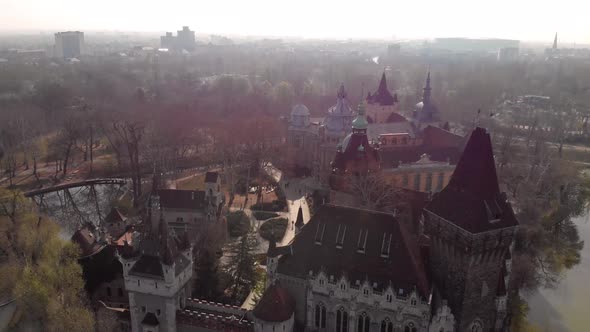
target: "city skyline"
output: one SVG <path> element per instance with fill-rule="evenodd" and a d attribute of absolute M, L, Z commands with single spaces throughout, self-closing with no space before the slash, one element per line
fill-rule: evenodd
<path fill-rule="evenodd" d="M 109 0 L 99 3 L 88 3 L 83 6 L 70 0 L 59 0 L 46 3 L 33 0 L 7 0 L 0 15 L 0 31 L 53 31 L 72 30 L 93 31 L 97 30 L 147 32 L 160 33 L 164 31 L 174 31 L 181 26 L 188 25 L 199 34 L 218 34 L 252 36 L 276 36 L 327 39 L 367 38 L 384 39 L 412 39 L 446 37 L 489 38 L 506 38 L 527 41 L 552 41 L 553 34 L 558 33 L 560 42 L 583 44 L 590 43 L 590 22 L 584 18 L 583 14 L 589 5 L 572 0 L 563 0 L 557 8 L 530 1 L 511 2 L 504 0 L 484 5 L 475 5 L 465 0 L 456 0 L 442 3 L 434 1 L 398 3 L 377 1 L 367 5 L 333 0 L 318 2 L 303 0 L 295 5 L 287 6 L 266 0 L 253 0 L 248 2 L 224 1 L 208 2 L 170 1 L 164 6 L 155 2 L 142 2 L 134 1 L 116 2 Z"/>

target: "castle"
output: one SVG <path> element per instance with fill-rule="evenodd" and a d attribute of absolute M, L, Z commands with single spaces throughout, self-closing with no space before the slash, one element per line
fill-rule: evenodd
<path fill-rule="evenodd" d="M 448 183 L 464 143 L 464 138 L 448 131 L 448 124 L 441 121 L 439 111 L 431 96 L 431 78 L 428 72 L 421 100 L 407 118 L 397 111 L 397 96 L 388 90 L 386 77 L 383 73 L 377 90 L 373 93 L 369 93 L 359 107 L 363 107 L 368 142 L 379 149 L 378 165 L 386 181 L 393 186 L 423 192 L 438 192 Z M 329 109 L 325 118 L 315 119 L 311 118 L 309 109 L 300 103 L 293 107 L 289 122 L 285 160 L 287 169 L 295 173 L 312 175 L 321 188 L 328 189 L 333 167 L 332 162 L 339 151 L 347 150 L 350 139 L 355 134 L 349 132 L 358 113 L 353 111 L 348 100 L 345 88 L 342 84 L 338 90 L 336 104 Z"/>
<path fill-rule="evenodd" d="M 499 188 L 490 136 L 483 128 L 476 128 L 471 134 L 447 186 L 434 196 L 424 208 L 416 231 L 409 230 L 394 214 L 328 204 L 321 206 L 308 223 L 299 220 L 295 239 L 285 246 L 277 247 L 274 242 L 270 242 L 267 257 L 267 288 L 253 311 L 189 299 L 192 274 L 191 245 L 186 236 L 172 237 L 158 205 L 152 204 L 150 223 L 137 251 L 119 256 L 124 269 L 125 288 L 129 294 L 129 312 L 132 331 L 316 331 L 394 332 L 503 331 L 508 324 L 507 303 L 511 267 L 510 254 L 518 223 L 509 202 Z M 356 148 L 368 146 L 362 153 L 371 153 L 367 143 L 364 114 L 362 110 L 353 123 L 357 143 L 351 142 Z M 347 168 L 355 163 L 344 162 Z"/>

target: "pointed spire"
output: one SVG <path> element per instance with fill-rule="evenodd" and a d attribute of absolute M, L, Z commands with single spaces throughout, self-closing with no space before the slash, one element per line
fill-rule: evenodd
<path fill-rule="evenodd" d="M 302 207 L 300 206 L 298 210 L 297 218 L 296 219 L 295 226 L 298 228 L 302 227 L 304 225 L 303 218 Z"/>
<path fill-rule="evenodd" d="M 426 81 L 425 87 L 423 89 L 423 102 L 425 105 L 429 103 L 430 103 L 431 95 L 431 88 L 430 79 L 431 81 L 430 71 L 428 71 Z"/>
<path fill-rule="evenodd" d="M 386 78 L 385 71 L 382 74 L 381 80 L 378 88 L 378 92 L 387 91 L 388 91 Z"/>
<path fill-rule="evenodd" d="M 556 50 L 557 48 L 557 31 L 555 34 L 553 45 L 553 50 Z"/>
<path fill-rule="evenodd" d="M 337 94 L 338 98 L 341 99 L 346 98 L 347 94 L 343 83 L 341 83 L 340 87 Z"/>
<path fill-rule="evenodd" d="M 484 129 L 480 127 L 476 127 L 472 133 L 460 159 L 450 180 L 448 186 L 469 194 L 478 199 L 492 199 L 500 193 L 493 152 L 492 145 L 489 133 Z"/>

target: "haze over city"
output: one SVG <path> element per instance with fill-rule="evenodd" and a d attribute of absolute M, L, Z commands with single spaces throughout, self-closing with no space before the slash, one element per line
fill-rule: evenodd
<path fill-rule="evenodd" d="M 45 1 L 23 0 L 3 0 L 0 12 L 0 31 L 24 30 L 28 31 L 49 30 L 102 30 L 158 32 L 171 30 L 180 23 L 197 28 L 200 33 L 271 36 L 289 36 L 311 38 L 375 38 L 398 39 L 447 37 L 502 38 L 519 39 L 525 41 L 548 41 L 557 30 L 563 43 L 590 43 L 590 22 L 587 18 L 590 3 L 578 0 L 566 0 L 557 2 L 525 0 L 521 1 L 500 0 L 487 2 L 463 0 L 441 1 L 380 1 L 361 2 L 330 0 L 319 1 L 305 0 L 294 2 L 264 0 L 238 1 L 221 0 L 215 1 L 150 1 L 128 0 L 81 1 L 65 0 Z"/>

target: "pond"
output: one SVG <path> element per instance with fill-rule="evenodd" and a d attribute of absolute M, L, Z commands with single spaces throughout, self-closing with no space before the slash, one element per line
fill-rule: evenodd
<path fill-rule="evenodd" d="M 528 316 L 529 320 L 536 325 L 541 326 L 543 331 L 567 332 L 590 331 L 590 279 L 590 216 L 588 213 L 584 216 L 573 219 L 578 227 L 580 237 L 585 243 L 584 247 L 581 252 L 581 262 L 571 270 L 567 271 L 563 279 L 555 289 L 542 289 L 529 296 L 528 301 L 530 309 Z"/>

